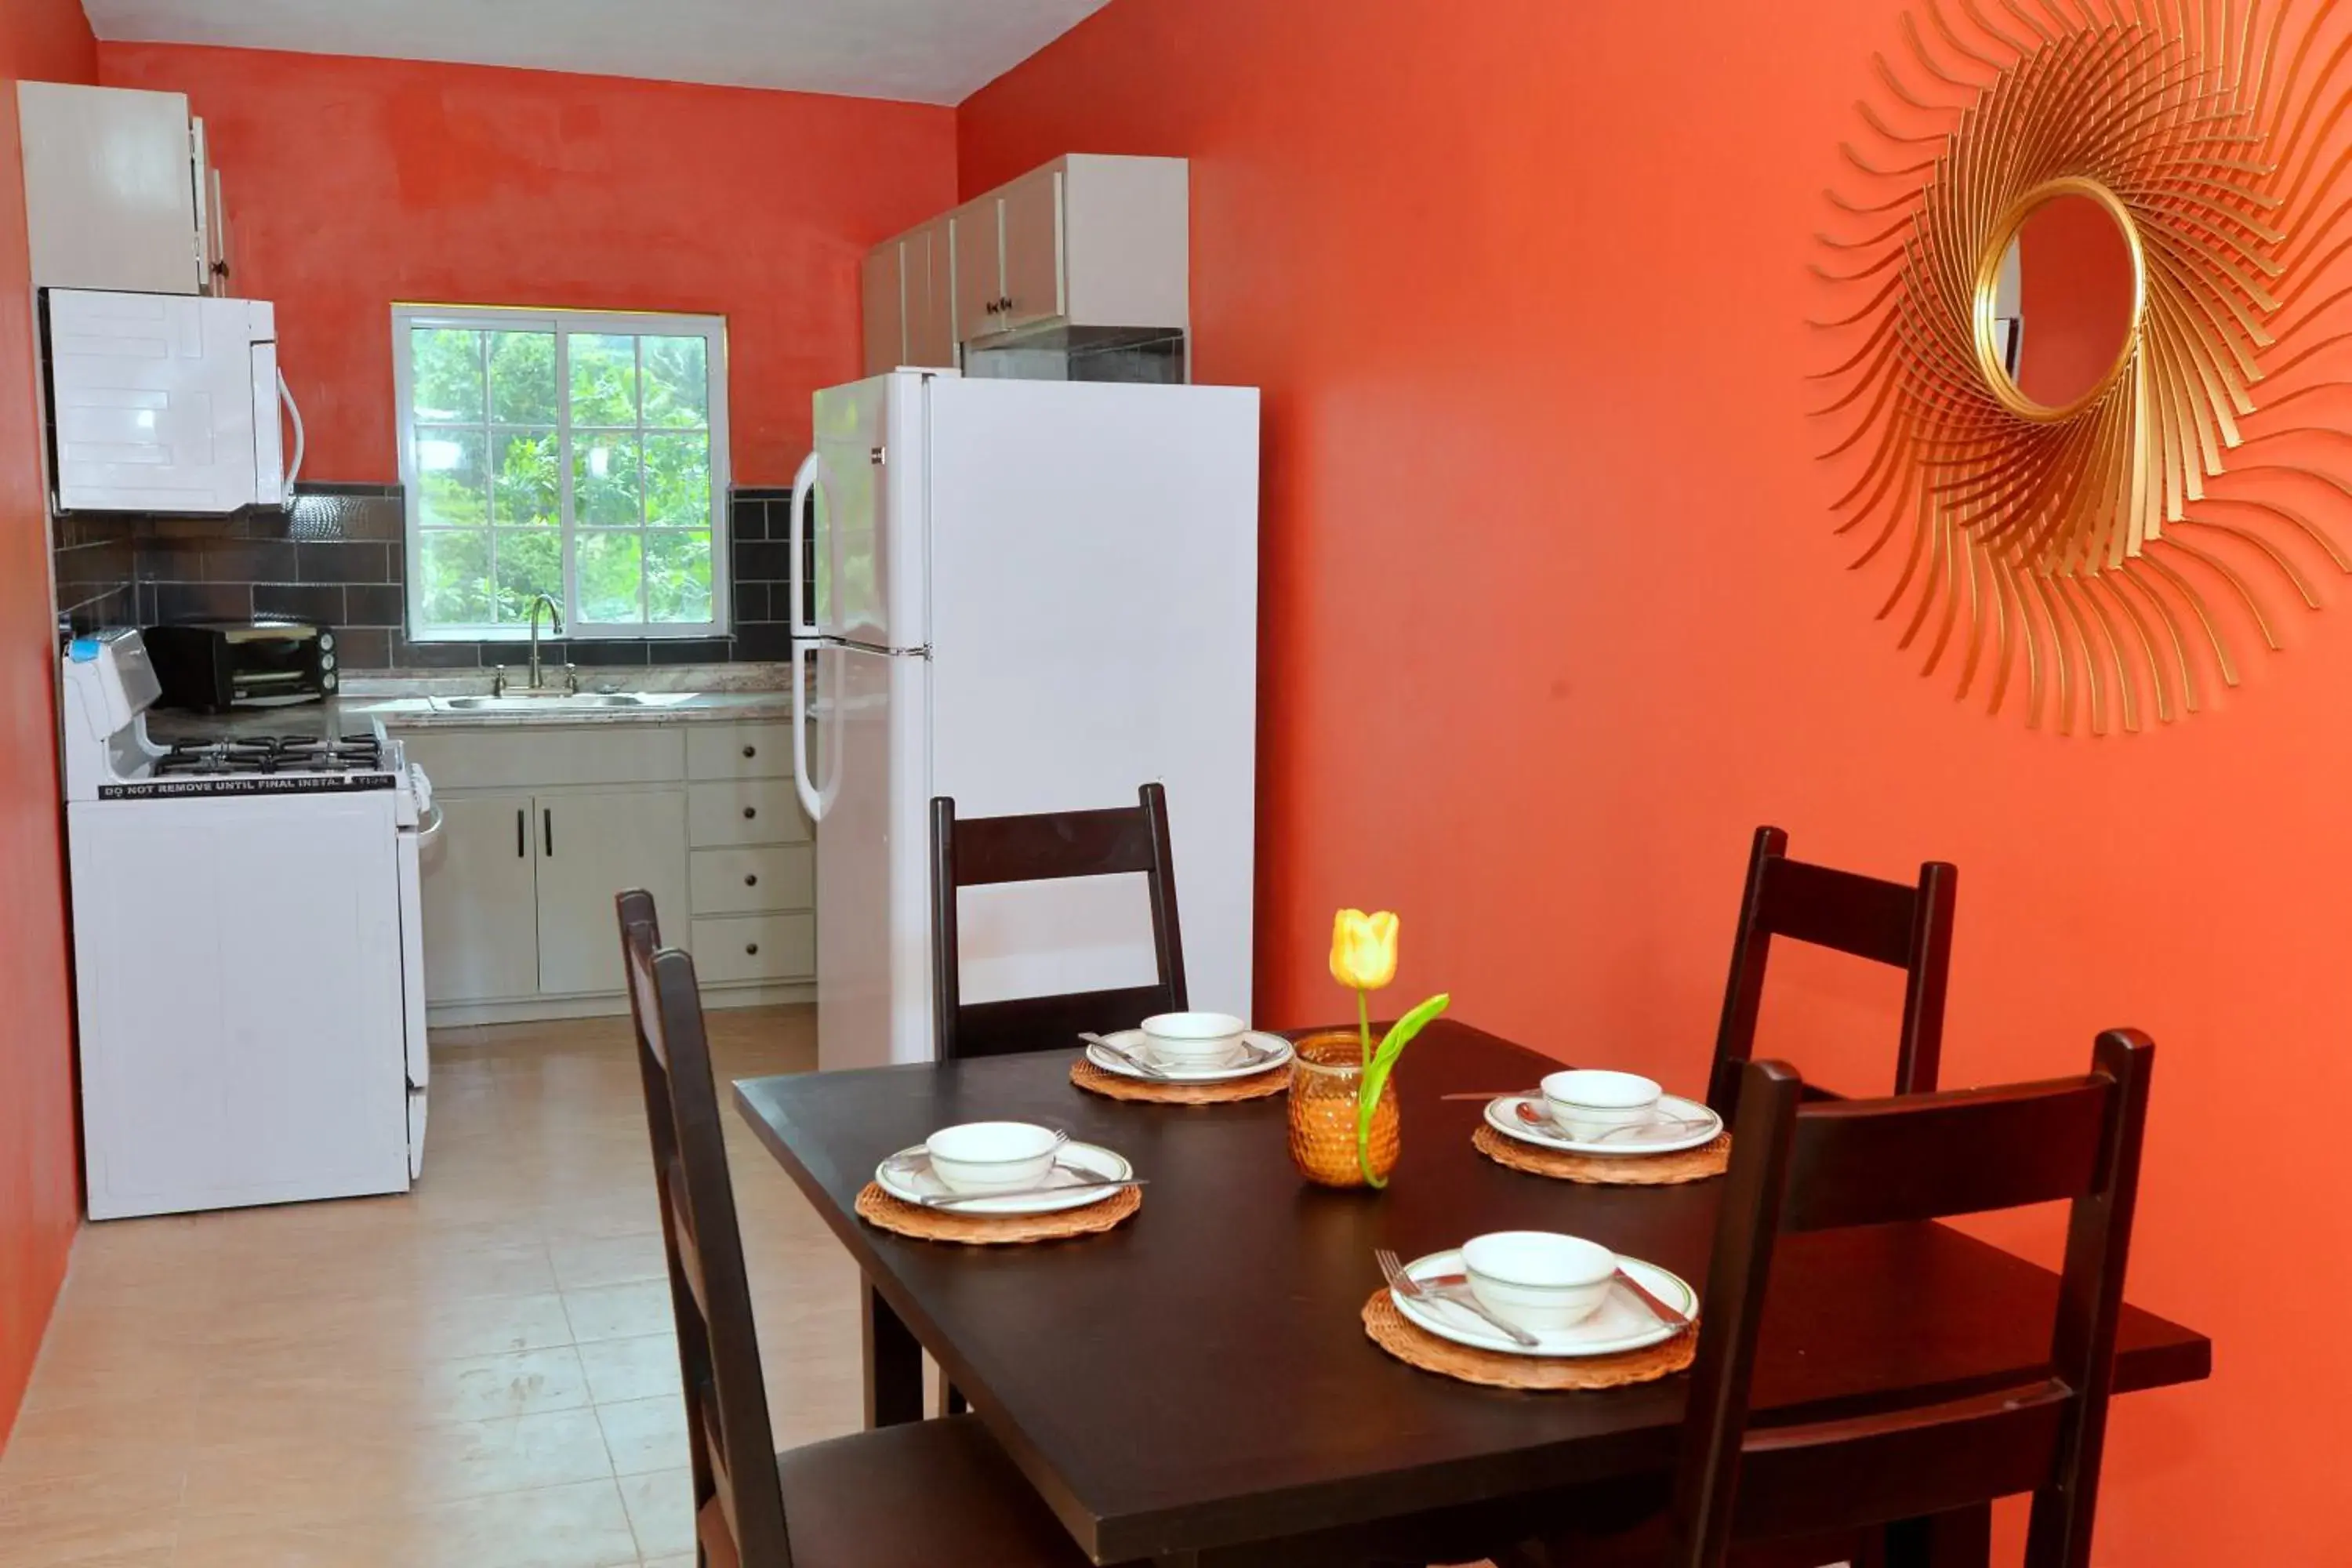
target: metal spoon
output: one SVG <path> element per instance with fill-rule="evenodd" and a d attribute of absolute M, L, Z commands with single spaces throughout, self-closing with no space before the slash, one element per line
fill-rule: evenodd
<path fill-rule="evenodd" d="M 1081 1040 L 1097 1047 L 1146 1078 L 1165 1081 L 1171 1080 L 1171 1075 L 1097 1034 L 1082 1031 L 1077 1035 Z"/>

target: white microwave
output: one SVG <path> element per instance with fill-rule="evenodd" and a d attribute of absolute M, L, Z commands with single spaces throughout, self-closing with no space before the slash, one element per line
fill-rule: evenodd
<path fill-rule="evenodd" d="M 270 302 L 192 296 L 53 289 L 45 293 L 47 385 L 55 499 L 58 510 L 224 515 L 250 506 L 288 506 L 301 460 L 301 422 L 278 366 L 274 309 Z M 293 454 L 289 461 L 280 406 L 293 427 Z"/>

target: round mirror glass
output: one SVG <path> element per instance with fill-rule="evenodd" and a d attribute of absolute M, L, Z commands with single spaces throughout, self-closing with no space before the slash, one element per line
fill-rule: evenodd
<path fill-rule="evenodd" d="M 2008 242 L 1994 280 L 1990 340 L 1984 346 L 1995 371 L 2026 401 L 2045 409 L 2065 409 L 2101 387 L 2115 372 L 2135 331 L 2137 290 L 2133 248 L 2117 216 L 2100 201 L 2071 191 L 2054 195 L 2031 210 Z"/>

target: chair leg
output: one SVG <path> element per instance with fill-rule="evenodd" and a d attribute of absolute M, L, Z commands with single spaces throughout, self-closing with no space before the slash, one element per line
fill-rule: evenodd
<path fill-rule="evenodd" d="M 1986 1568 L 1990 1562 L 1991 1509 L 1988 1503 L 1891 1524 L 1885 1531 L 1885 1568 Z"/>

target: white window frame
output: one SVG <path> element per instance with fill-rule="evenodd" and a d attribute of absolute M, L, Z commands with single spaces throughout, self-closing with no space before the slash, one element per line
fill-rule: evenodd
<path fill-rule="evenodd" d="M 730 450 L 726 318 L 672 314 L 398 304 L 392 310 L 399 470 L 404 496 L 405 635 L 413 642 L 525 642 L 530 629 L 520 626 L 426 626 L 422 618 L 421 499 L 413 405 L 414 381 L 411 332 L 416 329 L 552 332 L 556 338 L 556 377 L 562 421 L 558 428 L 564 635 L 566 640 L 690 640 L 729 637 L 732 630 Z M 711 620 L 698 623 L 589 623 L 575 616 L 578 588 L 573 500 L 568 336 L 574 333 L 703 338 L 707 344 L 710 478 Z"/>

